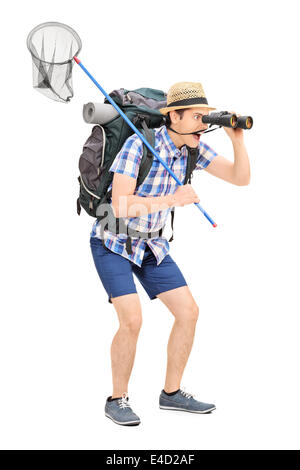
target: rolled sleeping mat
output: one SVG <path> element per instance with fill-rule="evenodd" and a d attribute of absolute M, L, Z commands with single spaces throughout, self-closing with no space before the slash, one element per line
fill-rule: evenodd
<path fill-rule="evenodd" d="M 120 114 L 118 112 L 111 104 L 101 103 L 96 103 L 90 102 L 83 105 L 83 117 L 85 122 L 93 124 L 104 124 L 108 122 Z"/>

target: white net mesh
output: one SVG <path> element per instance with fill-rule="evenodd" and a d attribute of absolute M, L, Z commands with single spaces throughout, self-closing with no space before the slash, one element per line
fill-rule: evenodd
<path fill-rule="evenodd" d="M 82 46 L 81 41 L 77 33 L 71 28 L 65 24 L 54 22 L 49 22 L 38 25 L 30 32 L 27 38 L 27 46 L 31 54 L 33 63 L 33 87 L 46 96 L 54 100 L 68 103 L 73 96 L 72 78 L 73 58 L 78 54 Z"/>

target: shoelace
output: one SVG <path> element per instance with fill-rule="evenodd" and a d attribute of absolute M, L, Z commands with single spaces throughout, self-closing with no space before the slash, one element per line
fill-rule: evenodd
<path fill-rule="evenodd" d="M 194 398 L 194 394 L 188 393 L 185 389 L 185 388 L 184 386 L 181 390 L 180 388 L 180 393 L 184 396 L 188 398 Z"/>
<path fill-rule="evenodd" d="M 121 395 L 123 396 L 118 400 L 119 407 L 123 409 L 125 408 L 129 408 L 130 407 L 129 400 L 127 392 L 125 392 Z"/>

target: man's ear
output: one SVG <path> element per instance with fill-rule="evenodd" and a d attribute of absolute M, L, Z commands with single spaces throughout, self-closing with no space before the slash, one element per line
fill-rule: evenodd
<path fill-rule="evenodd" d="M 178 122 L 179 118 L 179 116 L 177 112 L 175 111 L 170 111 L 169 114 L 171 122 L 175 124 Z"/>

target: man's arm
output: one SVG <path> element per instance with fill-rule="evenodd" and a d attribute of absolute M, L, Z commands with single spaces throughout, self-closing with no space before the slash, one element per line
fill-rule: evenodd
<path fill-rule="evenodd" d="M 132 177 L 123 174 L 115 173 L 113 178 L 112 193 L 112 205 L 115 217 L 139 217 L 153 212 L 157 212 L 161 210 L 165 210 L 174 205 L 174 198 L 172 194 L 154 197 L 150 196 L 145 197 L 139 196 L 133 194 L 136 187 L 136 179 Z"/>
<path fill-rule="evenodd" d="M 250 184 L 250 168 L 249 161 L 246 149 L 244 144 L 233 143 L 234 155 L 234 163 L 231 161 L 218 154 L 204 170 L 212 175 L 224 180 L 232 184 L 241 186 Z"/>

